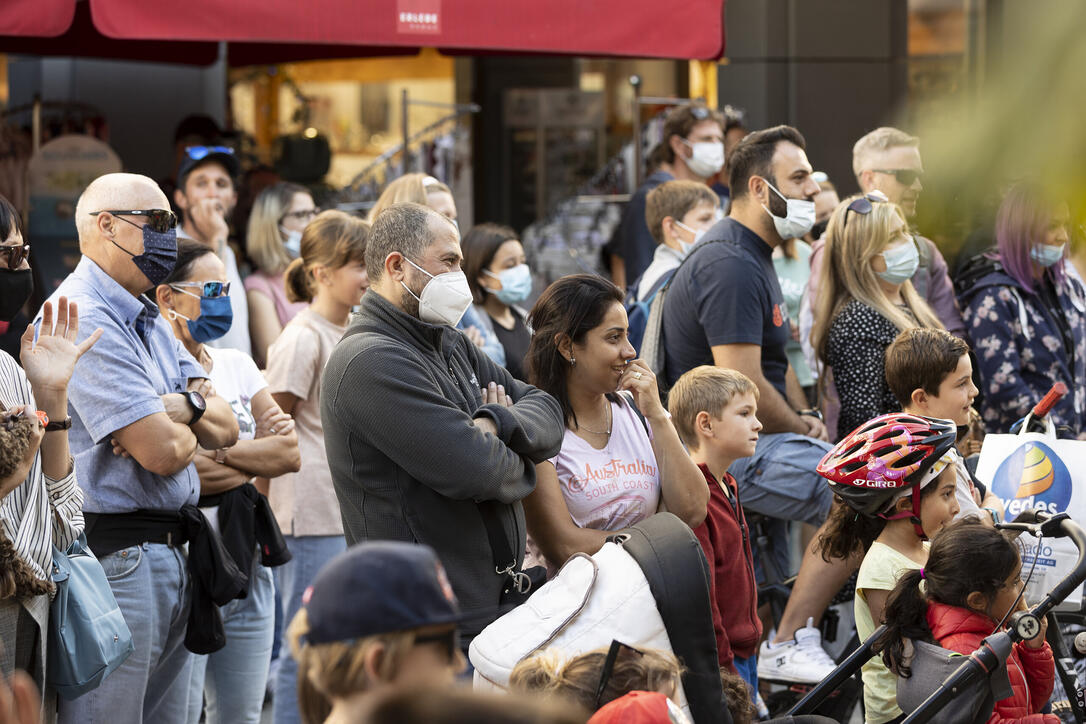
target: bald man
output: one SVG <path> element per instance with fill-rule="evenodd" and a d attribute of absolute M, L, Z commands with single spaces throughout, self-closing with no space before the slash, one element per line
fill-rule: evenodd
<path fill-rule="evenodd" d="M 82 260 L 52 297 L 78 302 L 81 320 L 80 338 L 101 327 L 102 339 L 77 362 L 69 387 L 70 443 L 83 495 L 88 543 L 98 556 L 133 637 L 134 651 L 98 688 L 73 701 L 61 701 L 60 722 L 188 722 L 189 684 L 192 656 L 184 646 L 191 591 L 186 569 L 185 534 L 178 509 L 199 500 L 199 480 L 193 462 L 198 447 L 217 449 L 233 445 L 239 435 L 236 420 L 227 402 L 213 393 L 203 369 L 174 336 L 147 291 L 163 281 L 176 262 L 176 220 L 164 195 L 150 178 L 131 174 L 109 174 L 92 181 L 76 204 L 76 220 Z"/>

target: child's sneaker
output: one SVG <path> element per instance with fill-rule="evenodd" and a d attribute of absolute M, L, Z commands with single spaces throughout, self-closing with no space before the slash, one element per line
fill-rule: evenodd
<path fill-rule="evenodd" d="M 770 713 L 766 704 L 761 694 L 757 692 L 754 704 L 756 711 L 756 715 L 759 720 L 768 720 L 770 717 Z"/>
<path fill-rule="evenodd" d="M 818 683 L 827 676 L 836 668 L 836 664 L 821 646 L 821 632 L 813 624 L 813 618 L 808 618 L 807 626 L 796 630 L 793 641 L 774 644 L 769 644 L 772 634 L 761 645 L 758 658 L 758 679 L 798 683 Z"/>

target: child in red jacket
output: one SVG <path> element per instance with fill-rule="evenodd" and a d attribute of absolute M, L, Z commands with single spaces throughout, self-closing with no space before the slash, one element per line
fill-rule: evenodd
<path fill-rule="evenodd" d="M 1021 561 L 1016 547 L 998 531 L 969 517 L 951 524 L 933 540 L 926 567 L 903 574 L 889 598 L 884 613 L 888 632 L 875 643 L 876 650 L 881 650 L 887 666 L 899 676 L 908 677 L 912 674 L 904 653 L 905 638 L 924 640 L 965 655 L 973 653 L 1009 613 L 1027 608 L 1022 596 Z M 988 724 L 1058 724 L 1060 720 L 1056 715 L 1039 713 L 1052 693 L 1055 675 L 1053 654 L 1045 639 L 1046 624 L 1042 618 L 1042 629 L 1035 639 L 1016 644 L 1006 663 L 1013 695 L 996 703 Z"/>
<path fill-rule="evenodd" d="M 712 612 L 720 666 L 740 675 L 751 688 L 752 699 L 757 693 L 757 647 L 763 630 L 757 612 L 757 593 L 749 535 L 735 480 L 726 470 L 736 459 L 753 455 L 762 426 L 757 417 L 758 388 L 750 379 L 736 371 L 713 366 L 700 366 L 683 374 L 669 393 L 669 410 L 678 434 L 705 476 L 710 492 L 705 521 L 694 530 L 709 563 Z"/>

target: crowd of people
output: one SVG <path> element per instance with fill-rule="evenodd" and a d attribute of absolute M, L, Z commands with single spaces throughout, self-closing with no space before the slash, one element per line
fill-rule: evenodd
<path fill-rule="evenodd" d="M 939 248 L 914 227 L 924 177 L 918 138 L 879 127 L 856 142 L 852 163 L 860 193 L 848 196 L 812 166 L 801 131 L 784 125 L 751 132 L 700 102 L 671 111 L 645 184 L 635 193 L 607 250 L 611 277 L 581 273 L 533 290 L 527 252 L 513 229 L 492 222 L 461 230 L 451 190 L 432 177 L 411 173 L 391 183 L 366 219 L 338 210 L 320 211 L 306 187 L 277 182 L 254 196 L 239 247 L 231 232 L 240 166 L 229 147 L 191 146 L 182 152 L 172 201 L 150 178 L 121 172 L 90 182 L 74 209 L 82 260 L 30 319 L 18 356 L 0 353 L 0 495 L 0 721 L 258 723 L 269 699 L 275 722 L 493 721 L 556 722 L 684 721 L 684 661 L 619 637 L 602 650 L 542 649 L 515 665 L 504 697 L 466 693 L 472 640 L 556 577 L 570 558 L 596 555 L 615 534 L 666 512 L 699 543 L 725 715 L 738 724 L 767 718 L 766 685 L 818 683 L 837 666 L 822 644 L 818 623 L 834 595 L 855 576 L 855 625 L 861 639 L 888 624 L 862 674 L 864 718 L 871 724 L 899 722 L 898 679 L 911 677 L 910 650 L 916 638 L 967 655 L 1012 611 L 1023 609 L 1020 552 L 995 529 L 1004 505 L 968 464 L 981 432 L 1007 432 L 1058 379 L 1072 391 L 1050 413 L 1061 437 L 1086 439 L 1086 285 L 1070 259 L 1069 205 L 1025 181 L 1008 186 L 988 242 L 949 267 Z M 132 636 L 133 651 L 96 688 L 73 699 L 57 697 L 49 678 L 52 556 L 83 537 L 95 555 Z M 1053 687 L 1053 656 L 1043 637 L 1015 647 L 1009 697 L 995 702 L 994 721 L 1055 722 L 1044 709 Z M 32 294 L 32 270 L 19 212 L 0 198 L 0 317 L 14 320 Z M 791 594 L 777 621 L 759 603 L 759 587 L 797 573 Z M 799 523 L 813 531 L 794 571 L 790 543 Z M 651 341 L 663 350 L 659 364 L 639 353 Z"/>

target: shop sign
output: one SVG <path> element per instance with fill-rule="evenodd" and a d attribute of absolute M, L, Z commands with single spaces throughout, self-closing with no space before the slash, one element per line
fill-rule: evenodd
<path fill-rule="evenodd" d="M 401 33 L 414 34 L 441 34 L 441 0 L 397 0 L 397 31 Z"/>

